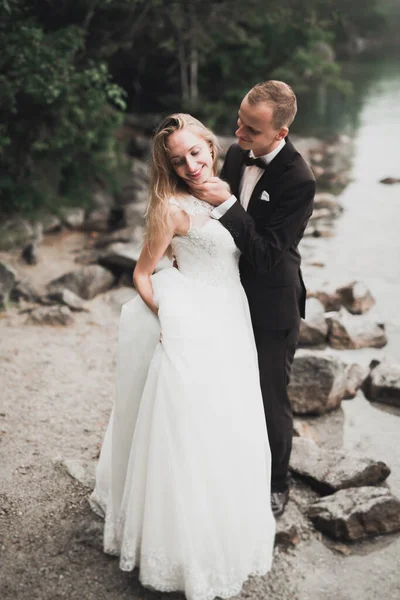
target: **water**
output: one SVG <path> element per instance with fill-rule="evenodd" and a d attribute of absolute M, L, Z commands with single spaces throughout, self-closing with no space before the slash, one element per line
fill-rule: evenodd
<path fill-rule="evenodd" d="M 345 211 L 335 224 L 335 236 L 331 238 L 320 238 L 314 241 L 305 240 L 305 244 L 313 246 L 317 257 L 323 257 L 324 269 L 305 267 L 306 281 L 311 288 L 318 282 L 327 281 L 337 285 L 354 280 L 361 280 L 368 286 L 376 300 L 376 306 L 370 311 L 371 317 L 385 324 L 389 342 L 382 350 L 371 349 L 340 351 L 341 358 L 367 365 L 374 358 L 381 360 L 385 355 L 400 363 L 400 184 L 386 185 L 379 183 L 380 179 L 389 176 L 400 178 L 400 152 L 398 146 L 400 135 L 400 71 L 397 60 L 385 58 L 379 69 L 376 58 L 369 63 L 362 62 L 359 69 L 354 64 L 347 70 L 358 73 L 353 96 L 357 110 L 347 106 L 346 113 L 341 118 L 338 110 L 334 111 L 335 121 L 345 123 L 349 114 L 356 115 L 350 128 L 347 120 L 346 132 L 353 137 L 354 147 L 352 182 L 339 197 Z M 388 482 L 393 490 L 400 498 L 400 450 L 397 445 L 400 434 L 400 411 L 380 404 L 370 404 L 360 391 L 354 400 L 343 403 L 335 417 L 329 415 L 312 423 L 320 442 L 327 447 L 343 447 L 348 450 L 358 450 L 373 458 L 385 461 L 393 470 Z M 326 123 L 317 118 L 314 127 L 321 130 Z M 331 122 L 325 133 L 331 128 Z"/>
<path fill-rule="evenodd" d="M 378 180 L 389 176 L 400 178 L 400 69 L 398 60 L 387 57 L 380 62 L 376 59 L 350 65 L 347 70 L 356 74 L 355 80 L 354 107 L 344 104 L 326 108 L 325 113 L 315 117 L 310 124 L 309 135 L 330 134 L 337 126 L 336 133 L 345 131 L 354 138 L 354 157 L 352 171 L 352 182 L 339 197 L 345 210 L 335 225 L 335 237 L 311 241 L 325 265 L 324 269 L 306 268 L 307 281 L 322 280 L 338 284 L 353 280 L 360 280 L 366 283 L 377 301 L 370 315 L 385 323 L 390 343 L 383 349 L 338 352 L 344 359 L 367 364 L 373 358 L 381 359 L 385 354 L 400 363 L 400 184 L 382 185 Z M 313 563 L 313 578 L 301 584 L 299 590 L 300 600 L 333 598 L 351 600 L 361 598 L 371 600 L 379 597 L 400 598 L 400 591 L 393 578 L 399 567 L 400 540 L 398 536 L 390 536 L 352 548 L 353 556 L 341 557 L 316 542 L 306 545 L 301 554 Z M 310 421 L 319 443 L 326 447 L 341 447 L 351 452 L 356 450 L 369 457 L 385 461 L 393 470 L 387 481 L 393 493 L 400 498 L 400 410 L 370 403 L 360 391 L 355 399 L 343 402 L 341 408 L 334 413 Z M 307 134 L 307 117 L 299 122 L 297 133 Z"/>

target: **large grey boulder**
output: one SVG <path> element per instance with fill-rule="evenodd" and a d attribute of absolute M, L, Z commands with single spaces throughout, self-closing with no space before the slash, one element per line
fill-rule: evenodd
<path fill-rule="evenodd" d="M 70 309 L 66 306 L 42 306 L 31 311 L 28 316 L 27 321 L 28 324 L 39 325 L 58 325 L 67 326 L 73 324 L 73 318 Z"/>
<path fill-rule="evenodd" d="M 370 400 L 400 407 L 400 365 L 386 359 L 373 367 L 363 386 L 363 390 L 366 397 Z"/>
<path fill-rule="evenodd" d="M 326 345 L 327 342 L 328 326 L 325 320 L 325 312 L 323 304 L 316 298 L 308 298 L 306 306 L 306 319 L 301 321 L 299 336 L 298 341 L 298 345 L 302 347 L 309 346 L 317 346 Z"/>
<path fill-rule="evenodd" d="M 390 469 L 384 462 L 376 461 L 353 452 L 349 453 L 341 450 L 328 450 L 321 448 L 311 439 L 303 437 L 294 437 L 290 465 L 291 471 L 302 478 L 321 494 L 328 494 L 345 488 L 375 485 L 381 483 L 390 475 Z"/>
<path fill-rule="evenodd" d="M 15 284 L 17 275 L 15 271 L 11 266 L 6 263 L 0 262 L 0 310 L 5 308 L 9 300 L 11 292 Z"/>
<path fill-rule="evenodd" d="M 297 414 L 323 414 L 339 407 L 345 394 L 346 387 L 345 364 L 336 356 L 316 351 L 301 349 L 296 352 L 292 367 L 291 379 L 288 391 L 293 410 Z"/>
<path fill-rule="evenodd" d="M 375 300 L 367 286 L 362 282 L 354 281 L 343 286 L 337 288 L 337 292 L 344 307 L 352 314 L 362 314 L 366 312 L 375 304 Z"/>
<path fill-rule="evenodd" d="M 107 269 L 99 265 L 85 265 L 78 269 L 68 273 L 50 282 L 47 287 L 49 294 L 62 290 L 66 288 L 70 290 L 82 298 L 89 300 L 93 298 L 97 295 L 111 288 L 115 280 L 114 275 Z"/>
<path fill-rule="evenodd" d="M 308 508 L 308 515 L 314 525 L 321 531 L 336 539 L 343 540 L 356 540 L 370 536 L 400 531 L 400 501 L 385 487 L 369 487 L 364 487 L 341 490 L 332 495 L 317 501 Z"/>
<path fill-rule="evenodd" d="M 326 319 L 329 327 L 328 338 L 329 344 L 336 349 L 356 349 L 370 347 L 381 348 L 387 344 L 387 336 L 385 332 L 384 325 L 376 322 L 367 315 L 352 315 L 346 309 L 342 308 L 339 312 L 326 314 Z"/>

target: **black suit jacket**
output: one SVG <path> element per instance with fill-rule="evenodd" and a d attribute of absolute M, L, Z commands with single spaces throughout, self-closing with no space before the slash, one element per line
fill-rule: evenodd
<path fill-rule="evenodd" d="M 242 255 L 239 263 L 241 279 L 248 298 L 253 326 L 274 330 L 287 329 L 296 325 L 305 314 L 306 292 L 300 269 L 301 258 L 297 248 L 312 212 L 316 185 L 312 171 L 287 137 L 285 146 L 267 167 L 254 189 L 246 212 L 239 202 L 239 186 L 244 166 L 243 160 L 244 152 L 236 143 L 229 148 L 221 173 L 221 178 L 228 182 L 237 201 L 225 214 L 220 221 L 231 234 Z M 269 201 L 260 199 L 264 190 L 269 194 Z"/>

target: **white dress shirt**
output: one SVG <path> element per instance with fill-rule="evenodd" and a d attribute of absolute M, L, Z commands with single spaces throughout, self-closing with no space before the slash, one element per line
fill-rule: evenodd
<path fill-rule="evenodd" d="M 239 188 L 240 203 L 246 211 L 252 194 L 255 187 L 264 172 L 264 169 L 254 166 L 246 166 L 241 177 Z M 220 219 L 233 205 L 237 200 L 236 196 L 233 195 L 224 202 L 211 211 L 211 218 Z M 269 153 L 260 157 L 259 158 L 268 164 L 273 160 L 286 144 L 284 137 L 277 147 Z M 249 154 L 250 158 L 256 158 L 251 150 Z"/>

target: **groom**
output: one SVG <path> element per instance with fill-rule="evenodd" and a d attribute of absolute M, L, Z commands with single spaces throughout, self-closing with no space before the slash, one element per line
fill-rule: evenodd
<path fill-rule="evenodd" d="M 305 304 L 306 292 L 300 269 L 301 258 L 297 248 L 312 212 L 315 192 L 315 180 L 312 172 L 302 157 L 296 150 L 287 136 L 297 111 L 296 97 L 291 87 L 281 81 L 267 81 L 254 86 L 244 98 L 239 108 L 236 135 L 239 143 L 229 147 L 220 178 L 214 177 L 204 184 L 192 186 L 193 194 L 217 207 L 211 213 L 231 234 L 241 252 L 240 267 L 241 281 L 248 297 L 258 355 L 261 386 L 272 459 L 271 503 L 276 518 L 283 513 L 289 497 L 288 470 L 292 444 L 293 422 L 292 411 L 287 391 L 292 361 L 294 356 L 301 318 L 305 316 Z M 229 192 L 223 180 L 229 182 Z"/>

